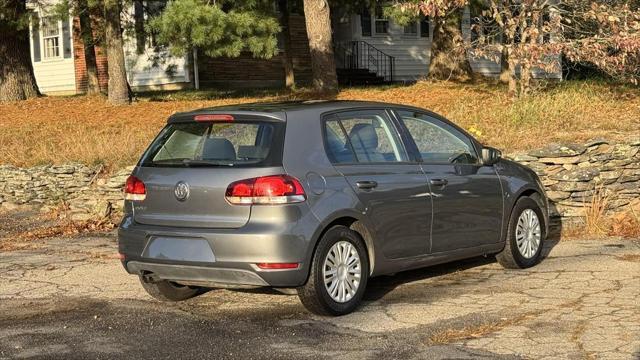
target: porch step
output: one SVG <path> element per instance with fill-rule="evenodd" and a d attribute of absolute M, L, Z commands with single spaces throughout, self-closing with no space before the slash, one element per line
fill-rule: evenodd
<path fill-rule="evenodd" d="M 366 69 L 336 69 L 339 84 L 344 85 L 377 85 L 385 83 L 385 79 L 377 74 Z"/>

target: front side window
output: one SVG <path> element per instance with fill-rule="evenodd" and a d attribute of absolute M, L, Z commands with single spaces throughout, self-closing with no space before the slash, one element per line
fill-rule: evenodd
<path fill-rule="evenodd" d="M 398 111 L 398 114 L 415 142 L 423 162 L 430 163 L 469 164 L 478 164 L 478 158 L 472 142 L 467 136 L 452 126 L 444 122 L 420 112 L 404 111 Z"/>
<path fill-rule="evenodd" d="M 44 49 L 43 56 L 44 59 L 50 59 L 59 58 L 61 55 L 61 47 L 60 30 L 59 21 L 52 17 L 44 17 L 42 20 L 42 24 L 41 29 L 42 33 L 43 49 Z"/>
<path fill-rule="evenodd" d="M 355 162 L 364 163 L 399 162 L 408 161 L 408 157 L 395 128 L 384 110 L 364 110 L 340 113 L 333 116 L 325 122 L 325 139 L 327 152 L 331 161 L 335 163 L 351 163 Z"/>
<path fill-rule="evenodd" d="M 168 125 L 153 143 L 143 158 L 143 166 L 227 166 L 260 165 L 266 160 L 275 142 L 279 141 L 276 137 L 275 125 L 267 122 L 235 123 L 197 123 L 177 123 Z"/>

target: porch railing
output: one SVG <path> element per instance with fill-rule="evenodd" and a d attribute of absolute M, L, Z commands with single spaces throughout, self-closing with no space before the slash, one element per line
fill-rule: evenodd
<path fill-rule="evenodd" d="M 340 69 L 365 69 L 370 71 L 383 78 L 387 82 L 392 82 L 394 79 L 395 63 L 395 57 L 389 55 L 378 49 L 374 46 L 364 41 L 346 41 L 337 43 L 334 50 L 336 59 L 336 66 Z"/>

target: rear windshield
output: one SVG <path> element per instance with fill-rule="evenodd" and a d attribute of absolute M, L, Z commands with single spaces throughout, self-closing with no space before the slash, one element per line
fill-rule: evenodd
<path fill-rule="evenodd" d="M 178 123 L 170 124 L 162 130 L 143 157 L 140 165 L 145 166 L 271 166 L 280 165 L 283 130 L 284 124 L 265 122 L 239 122 L 227 123 L 209 122 L 197 123 Z"/>

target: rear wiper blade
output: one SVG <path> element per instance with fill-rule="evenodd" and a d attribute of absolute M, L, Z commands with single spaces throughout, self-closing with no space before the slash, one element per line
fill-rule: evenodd
<path fill-rule="evenodd" d="M 182 162 L 185 166 L 220 166 L 231 167 L 235 165 L 233 163 L 218 161 L 205 160 L 183 159 Z"/>

